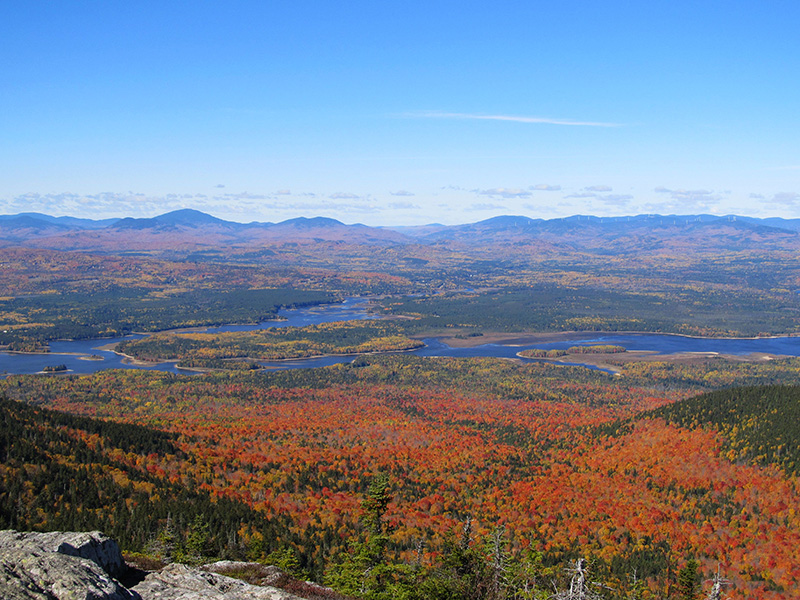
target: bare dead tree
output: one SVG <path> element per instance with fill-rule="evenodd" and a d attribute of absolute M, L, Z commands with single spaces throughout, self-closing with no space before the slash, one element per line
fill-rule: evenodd
<path fill-rule="evenodd" d="M 503 548 L 505 528 L 501 526 L 497 526 L 490 536 L 488 542 L 488 546 L 491 563 L 490 567 L 491 571 L 491 591 L 492 597 L 500 597 L 501 589 L 507 587 L 506 574 L 508 558 Z"/>
<path fill-rule="evenodd" d="M 722 587 L 732 585 L 731 581 L 722 577 L 720 573 L 720 568 L 719 565 L 717 571 L 713 578 L 709 581 L 712 583 L 712 588 L 706 598 L 706 600 L 722 600 Z"/>
<path fill-rule="evenodd" d="M 629 575 L 629 584 L 630 588 L 627 596 L 628 600 L 640 600 L 642 593 L 645 588 L 645 584 L 643 580 L 639 579 L 637 569 L 634 568 L 633 573 Z"/>
<path fill-rule="evenodd" d="M 588 573 L 588 561 L 583 558 L 579 558 L 566 570 L 572 574 L 569 590 L 555 593 L 554 600 L 602 600 L 602 597 L 595 591 L 591 589 L 590 585 L 599 586 L 597 583 L 588 581 L 587 577 Z"/>

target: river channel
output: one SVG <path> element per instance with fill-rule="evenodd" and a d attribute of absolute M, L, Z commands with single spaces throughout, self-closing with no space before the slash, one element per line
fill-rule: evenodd
<path fill-rule="evenodd" d="M 493 343 L 464 348 L 453 348 L 436 338 L 424 339 L 425 346 L 407 353 L 427 357 L 484 357 L 517 358 L 517 352 L 531 348 L 562 349 L 581 344 L 610 344 L 623 346 L 630 351 L 648 351 L 664 354 L 695 352 L 740 355 L 763 353 L 777 355 L 800 356 L 800 337 L 779 337 L 744 339 L 687 337 L 667 334 L 611 333 L 586 332 L 572 335 L 566 340 L 513 344 Z M 87 374 L 106 369 L 119 368 L 167 371 L 178 373 L 189 372 L 177 368 L 170 362 L 147 366 L 127 364 L 121 356 L 106 348 L 118 342 L 143 337 L 138 334 L 121 338 L 93 340 L 68 340 L 51 342 L 49 354 L 20 354 L 0 352 L 0 377 L 11 374 L 32 374 L 41 372 L 45 367 L 64 364 L 71 373 Z M 367 311 L 368 299 L 350 298 L 343 303 L 296 309 L 285 309 L 278 312 L 280 319 L 252 325 L 231 325 L 201 329 L 208 332 L 241 331 L 282 327 L 294 327 L 348 320 L 373 318 Z M 276 369 L 313 368 L 354 361 L 354 356 L 327 356 L 322 357 L 261 363 L 266 367 Z"/>

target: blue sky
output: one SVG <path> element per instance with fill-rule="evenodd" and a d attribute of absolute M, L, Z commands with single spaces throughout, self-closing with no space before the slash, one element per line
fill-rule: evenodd
<path fill-rule="evenodd" d="M 0 214 L 33 211 L 91 217 L 148 216 L 187 206 L 236 221 L 277 221 L 297 216 L 326 216 L 374 225 L 472 222 L 502 213 L 548 218 L 577 214 L 702 213 L 800 217 L 800 2 L 758 2 L 427 2 L 235 1 L 220 2 L 4 1 L 0 6 Z"/>

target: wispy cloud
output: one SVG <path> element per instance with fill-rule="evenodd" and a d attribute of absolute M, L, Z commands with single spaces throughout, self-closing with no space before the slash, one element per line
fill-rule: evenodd
<path fill-rule="evenodd" d="M 299 215 L 329 215 L 335 213 L 362 214 L 375 214 L 381 212 L 382 208 L 378 206 L 374 206 L 361 202 L 332 202 L 328 200 L 310 201 L 312 202 L 271 200 L 254 205 L 250 208 L 250 211 L 256 210 L 260 211 L 269 210 L 286 217 L 293 217 Z"/>
<path fill-rule="evenodd" d="M 474 203 L 468 207 L 465 207 L 463 210 L 471 212 L 476 211 L 501 210 L 505 210 L 505 206 L 499 204 L 487 203 Z"/>
<path fill-rule="evenodd" d="M 389 204 L 389 208 L 392 209 L 403 210 L 420 209 L 420 206 L 408 201 L 400 201 L 394 202 Z"/>
<path fill-rule="evenodd" d="M 251 193 L 246 191 L 234 193 L 219 189 L 219 193 L 211 195 L 182 193 L 173 193 L 157 196 L 134 192 L 119 193 L 77 194 L 68 192 L 53 194 L 28 193 L 7 199 L 0 198 L 0 214 L 14 214 L 22 212 L 40 212 L 53 215 L 88 216 L 95 219 L 126 216 L 141 217 L 150 217 L 183 208 L 192 208 L 224 218 L 245 221 L 267 217 L 273 219 L 277 216 L 293 217 L 299 214 L 311 215 L 348 214 L 376 214 L 387 209 L 376 204 L 370 196 L 363 197 L 347 193 L 338 193 L 325 197 L 307 193 L 299 194 L 304 200 L 295 200 L 287 189 L 268 194 Z M 400 208 L 399 204 L 390 208 Z"/>
<path fill-rule="evenodd" d="M 629 205 L 634 196 L 627 194 L 609 194 L 598 198 L 609 205 L 623 207 Z"/>
<path fill-rule="evenodd" d="M 591 199 L 599 201 L 608 206 L 623 207 L 628 206 L 635 197 L 629 194 L 615 194 L 607 193 L 613 191 L 612 186 L 602 185 L 596 185 L 583 188 L 583 190 L 577 193 L 570 194 L 564 197 L 566 199 Z"/>
<path fill-rule="evenodd" d="M 395 192 L 391 192 L 389 193 L 393 196 L 403 196 L 407 197 L 414 196 L 416 195 L 412 192 L 405 190 L 399 190 Z"/>
<path fill-rule="evenodd" d="M 720 202 L 730 193 L 723 191 L 716 191 L 704 189 L 673 189 L 660 186 L 654 189 L 655 193 L 668 196 L 669 200 L 665 202 L 653 202 L 641 206 L 646 212 L 666 214 L 674 212 L 681 213 L 703 211 L 715 211 L 719 209 Z"/>
<path fill-rule="evenodd" d="M 237 201 L 240 200 L 265 200 L 269 198 L 269 196 L 262 194 L 253 194 L 246 191 L 239 193 L 232 193 L 226 194 L 221 197 L 216 195 L 216 198 L 223 198 Z"/>
<path fill-rule="evenodd" d="M 481 120 L 502 121 L 529 124 L 538 124 L 571 126 L 600 127 L 618 127 L 622 125 L 618 123 L 589 121 L 529 116 L 501 115 L 488 115 L 465 113 L 433 112 L 425 112 L 421 113 L 410 113 L 408 117 L 423 118 L 452 119 L 469 120 Z"/>
<path fill-rule="evenodd" d="M 794 206 L 800 203 L 800 194 L 793 192 L 781 192 L 773 195 L 773 196 L 769 201 L 776 204 L 788 205 L 789 206 Z"/>
<path fill-rule="evenodd" d="M 707 204 L 717 202 L 721 199 L 722 195 L 710 190 L 702 189 L 689 190 L 685 189 L 671 189 L 661 186 L 654 189 L 655 192 L 661 194 L 668 194 L 673 200 L 682 201 L 695 202 L 701 204 Z"/>
<path fill-rule="evenodd" d="M 206 211 L 213 209 L 213 203 L 209 203 L 206 198 L 200 198 L 190 194 L 168 194 L 161 196 L 153 196 L 135 192 L 106 192 L 94 194 L 78 194 L 69 192 L 44 194 L 28 193 L 8 199 L 0 200 L 0 212 L 11 214 L 22 212 L 40 212 L 53 215 L 88 216 L 92 218 L 101 218 L 127 216 L 148 217 L 182 208 L 191 207 Z"/>
<path fill-rule="evenodd" d="M 561 191 L 561 185 L 538 184 L 530 187 L 529 189 L 536 191 Z"/>
<path fill-rule="evenodd" d="M 522 189 L 514 188 L 492 188 L 494 189 L 472 190 L 477 194 L 491 197 L 514 198 L 526 198 L 531 196 L 530 192 Z"/>

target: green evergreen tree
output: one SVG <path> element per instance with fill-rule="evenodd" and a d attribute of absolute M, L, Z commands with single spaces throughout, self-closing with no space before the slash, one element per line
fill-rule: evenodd
<path fill-rule="evenodd" d="M 411 600 L 417 598 L 414 585 L 415 571 L 410 565 L 390 563 L 386 558 L 386 549 L 389 539 L 388 531 L 383 519 L 387 507 L 390 500 L 388 476 L 382 473 L 375 476 L 369 486 L 366 497 L 362 504 L 365 511 L 363 522 L 365 529 L 365 536 L 360 540 L 352 542 L 349 551 L 332 562 L 326 571 L 325 580 L 327 584 L 346 594 L 370 600 Z"/>
<path fill-rule="evenodd" d="M 698 563 L 694 558 L 690 558 L 684 567 L 679 571 L 677 585 L 679 600 L 697 600 L 700 590 L 700 577 L 698 571 Z"/>
<path fill-rule="evenodd" d="M 210 527 L 203 514 L 196 514 L 188 529 L 184 543 L 180 545 L 176 555 L 176 561 L 189 564 L 201 564 L 208 555 L 208 548 L 210 536 Z"/>
<path fill-rule="evenodd" d="M 155 539 L 151 540 L 147 548 L 147 553 L 157 559 L 169 563 L 174 561 L 178 540 L 174 524 L 171 515 L 168 515 L 165 525 L 159 532 Z"/>
<path fill-rule="evenodd" d="M 473 543 L 472 528 L 472 519 L 468 516 L 463 525 L 460 539 L 457 541 L 451 538 L 445 542 L 440 566 L 426 574 L 419 587 L 420 597 L 435 600 L 486 600 L 491 579 L 486 558 L 480 547 Z"/>
<path fill-rule="evenodd" d="M 279 568 L 286 573 L 298 579 L 304 580 L 309 578 L 309 574 L 300 567 L 300 562 L 296 551 L 293 548 L 285 547 L 272 552 L 265 557 L 262 562 Z"/>

